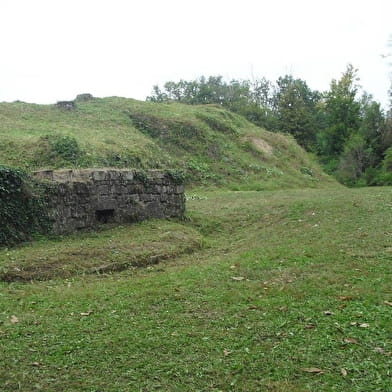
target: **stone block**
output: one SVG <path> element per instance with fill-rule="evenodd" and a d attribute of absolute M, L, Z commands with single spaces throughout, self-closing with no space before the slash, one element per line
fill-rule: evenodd
<path fill-rule="evenodd" d="M 130 182 L 128 181 L 133 181 L 134 177 L 133 172 L 129 171 L 125 171 L 127 172 L 123 172 L 123 177 L 125 181 Z"/>
<path fill-rule="evenodd" d="M 107 173 L 105 171 L 101 170 L 96 170 L 92 171 L 92 179 L 95 181 L 102 181 L 106 179 L 107 177 Z"/>

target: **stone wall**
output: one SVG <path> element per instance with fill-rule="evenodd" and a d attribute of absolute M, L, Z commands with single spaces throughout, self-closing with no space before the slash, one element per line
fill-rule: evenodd
<path fill-rule="evenodd" d="M 170 174 L 157 171 L 141 172 L 128 170 L 110 169 L 85 169 L 81 170 L 38 171 L 33 174 L 37 180 L 46 180 L 48 185 L 48 214 L 53 223 L 53 231 L 58 234 L 68 233 L 82 229 L 94 227 L 100 224 L 111 223 L 122 223 L 139 221 L 150 218 L 167 218 L 183 216 L 185 209 L 184 186 L 176 183 L 175 179 Z"/>

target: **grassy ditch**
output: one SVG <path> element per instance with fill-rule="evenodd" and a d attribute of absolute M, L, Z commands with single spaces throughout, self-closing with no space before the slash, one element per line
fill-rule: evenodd
<path fill-rule="evenodd" d="M 183 253 L 191 253 L 201 245 L 201 236 L 194 230 L 178 223 L 162 221 L 150 221 L 129 226 L 115 227 L 95 232 L 88 232 L 57 238 L 51 240 L 45 239 L 10 249 L 0 249 L 0 280 L 11 282 L 16 281 L 46 280 L 56 278 L 68 278 L 74 275 L 98 273 L 99 274 L 115 272 L 134 267 L 151 265 L 168 259 L 172 259 Z"/>

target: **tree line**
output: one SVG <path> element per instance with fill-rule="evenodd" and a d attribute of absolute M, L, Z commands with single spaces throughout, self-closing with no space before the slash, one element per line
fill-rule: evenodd
<path fill-rule="evenodd" d="M 287 133 L 292 135 L 303 148 L 316 155 L 326 171 L 348 186 L 371 185 L 392 185 L 392 89 L 390 90 L 391 104 L 389 110 L 384 110 L 373 97 L 360 89 L 358 71 L 349 64 L 340 79 L 332 80 L 328 91 L 321 92 L 310 88 L 305 80 L 286 75 L 273 82 L 263 78 L 252 80 L 237 80 L 225 81 L 222 76 L 201 77 L 190 81 L 183 80 L 166 82 L 163 87 L 154 86 L 151 95 L 146 100 L 157 102 L 167 102 L 174 101 L 192 105 L 203 104 L 217 104 L 243 116 L 253 123 L 270 131 Z"/>

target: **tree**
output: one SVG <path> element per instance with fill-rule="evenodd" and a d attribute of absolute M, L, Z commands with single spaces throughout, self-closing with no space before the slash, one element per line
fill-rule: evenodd
<path fill-rule="evenodd" d="M 371 150 L 371 161 L 369 162 L 372 166 L 376 166 L 383 160 L 383 154 L 385 150 L 384 141 L 386 129 L 386 125 L 385 116 L 380 104 L 373 100 L 371 96 L 364 94 L 362 98 L 361 107 L 361 123 L 359 132 L 368 148 Z"/>
<path fill-rule="evenodd" d="M 356 185 L 363 175 L 366 169 L 371 166 L 372 156 L 372 149 L 367 144 L 363 136 L 359 134 L 353 134 L 347 142 L 346 142 L 344 150 L 339 158 L 338 169 L 337 167 L 336 176 L 339 181 L 347 185 Z"/>
<path fill-rule="evenodd" d="M 326 129 L 322 131 L 318 138 L 318 146 L 320 154 L 333 159 L 338 157 L 343 151 L 347 140 L 354 134 L 358 132 L 360 125 L 360 103 L 356 100 L 356 96 L 358 89 L 357 80 L 357 71 L 352 65 L 348 65 L 340 80 L 332 80 L 329 91 L 325 95 L 325 102 L 324 106 L 326 123 Z"/>
<path fill-rule="evenodd" d="M 234 79 L 229 82 L 225 82 L 222 76 L 210 76 L 207 78 L 203 76 L 198 79 L 191 81 L 187 81 L 181 80 L 177 82 L 170 81 L 165 83 L 162 91 L 157 85 L 153 87 L 152 95 L 146 98 L 150 101 L 159 102 L 175 101 L 190 104 L 218 104 L 223 106 L 234 112 L 242 115 L 257 125 L 269 128 L 272 128 L 273 118 L 273 113 L 270 106 L 272 100 L 271 95 L 271 83 L 264 79 L 257 80 L 253 82 L 246 80 L 236 80 Z"/>
<path fill-rule="evenodd" d="M 276 126 L 278 131 L 285 132 L 293 135 L 299 144 L 309 150 L 314 148 L 316 140 L 316 131 L 317 127 L 316 120 L 317 104 L 320 98 L 320 94 L 310 89 L 304 80 L 298 79 L 294 79 L 292 75 L 287 75 L 277 80 L 277 86 L 273 101 L 274 109 L 276 114 L 277 120 Z"/>

